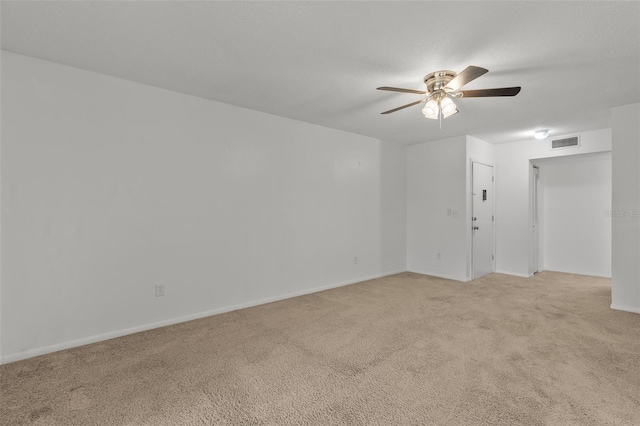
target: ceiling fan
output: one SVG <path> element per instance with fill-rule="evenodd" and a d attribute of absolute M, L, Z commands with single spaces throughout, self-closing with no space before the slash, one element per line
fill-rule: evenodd
<path fill-rule="evenodd" d="M 443 119 L 459 112 L 452 98 L 458 98 L 512 96 L 518 95 L 522 87 L 512 87 L 459 91 L 460 88 L 489 71 L 487 69 L 475 66 L 469 66 L 458 74 L 453 71 L 439 71 L 431 73 L 425 76 L 426 91 L 383 86 L 376 89 L 380 90 L 427 95 L 425 98 L 410 103 L 381 113 L 386 114 L 392 113 L 408 107 L 426 102 L 425 106 L 422 110 L 425 117 L 431 119 Z"/>

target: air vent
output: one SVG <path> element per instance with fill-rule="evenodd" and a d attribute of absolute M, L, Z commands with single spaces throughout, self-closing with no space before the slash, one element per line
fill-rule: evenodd
<path fill-rule="evenodd" d="M 551 143 L 551 149 L 561 149 L 574 147 L 579 146 L 579 140 L 578 136 L 571 136 L 573 137 L 569 137 L 560 139 L 552 140 Z"/>

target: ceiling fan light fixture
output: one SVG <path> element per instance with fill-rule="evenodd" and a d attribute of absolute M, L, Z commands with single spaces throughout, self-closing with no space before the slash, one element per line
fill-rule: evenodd
<path fill-rule="evenodd" d="M 446 118 L 458 112 L 455 103 L 448 97 L 446 97 L 440 101 L 440 108 L 442 112 L 443 117 Z"/>
<path fill-rule="evenodd" d="M 422 111 L 425 117 L 431 119 L 438 119 L 439 111 L 439 107 L 438 102 L 432 99 L 426 102 L 426 104 Z"/>
<path fill-rule="evenodd" d="M 549 135 L 549 130 L 547 129 L 539 129 L 534 132 L 534 135 L 535 139 L 540 140 L 546 139 Z"/>
<path fill-rule="evenodd" d="M 451 116 L 459 112 L 454 105 L 454 107 L 445 112 L 444 108 L 442 111 L 443 118 L 446 118 Z"/>

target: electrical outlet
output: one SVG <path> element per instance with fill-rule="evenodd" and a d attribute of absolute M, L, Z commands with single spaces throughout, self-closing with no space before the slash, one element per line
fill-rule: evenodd
<path fill-rule="evenodd" d="M 358 264 L 358 257 L 354 257 L 353 260 L 354 264 Z"/>
<path fill-rule="evenodd" d="M 155 285 L 155 296 L 157 297 L 161 297 L 165 295 L 165 286 L 162 284 L 159 284 Z"/>

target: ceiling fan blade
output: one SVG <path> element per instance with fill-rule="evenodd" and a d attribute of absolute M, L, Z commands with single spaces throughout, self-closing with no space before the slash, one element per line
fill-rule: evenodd
<path fill-rule="evenodd" d="M 421 103 L 426 101 L 426 99 L 422 99 L 417 101 L 398 107 L 381 113 L 382 114 L 387 114 L 392 113 L 405 108 Z"/>
<path fill-rule="evenodd" d="M 384 86 L 382 87 L 378 87 L 377 90 L 393 91 L 398 92 L 410 93 L 419 94 L 426 94 L 426 92 L 417 90 L 400 88 Z"/>
<path fill-rule="evenodd" d="M 475 66 L 469 66 L 454 77 L 454 78 L 445 86 L 453 91 L 455 91 L 489 71 L 487 69 Z"/>
<path fill-rule="evenodd" d="M 505 88 L 484 89 L 474 90 L 467 90 L 459 92 L 455 95 L 463 98 L 476 97 L 486 97 L 509 96 L 513 96 L 517 95 L 520 91 L 522 87 L 509 87 Z"/>

